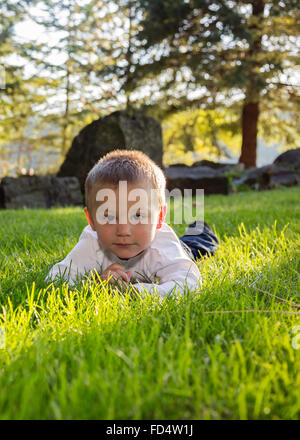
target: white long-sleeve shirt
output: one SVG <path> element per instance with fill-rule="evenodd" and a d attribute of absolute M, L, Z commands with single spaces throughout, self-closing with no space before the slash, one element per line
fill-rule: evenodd
<path fill-rule="evenodd" d="M 115 254 L 102 248 L 98 241 L 97 234 L 90 226 L 85 227 L 76 245 L 66 257 L 60 262 L 54 265 L 48 274 L 46 280 L 53 280 L 57 276 L 63 277 L 71 286 L 77 278 L 86 274 L 96 269 L 100 275 L 108 266 L 114 263 L 118 263 L 122 265 L 126 271 L 132 271 L 132 285 L 141 292 L 145 289 L 151 293 L 157 293 L 163 297 L 172 292 L 182 292 L 185 287 L 195 290 L 201 286 L 201 276 L 197 265 L 188 257 L 181 244 L 177 236 L 171 227 L 164 223 L 161 228 L 157 230 L 154 238 L 149 247 L 141 253 L 136 256 L 126 260 L 118 258 Z M 152 283 L 144 282 L 146 277 Z"/>

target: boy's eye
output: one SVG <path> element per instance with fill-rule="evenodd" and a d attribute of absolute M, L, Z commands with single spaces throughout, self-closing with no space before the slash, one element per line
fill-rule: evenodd
<path fill-rule="evenodd" d="M 115 216 L 109 214 L 105 214 L 105 218 L 109 220 L 110 221 L 114 220 L 115 218 Z"/>
<path fill-rule="evenodd" d="M 145 218 L 145 214 L 140 212 L 136 212 L 138 213 L 133 214 L 131 217 L 132 220 L 137 221 L 141 220 Z"/>
<path fill-rule="evenodd" d="M 106 221 L 111 222 L 115 220 L 115 216 L 111 214 L 108 214 L 106 211 L 103 216 Z"/>
<path fill-rule="evenodd" d="M 113 214 L 116 214 L 112 211 L 109 212 L 107 209 L 104 211 L 99 207 L 96 212 L 96 219 L 99 224 L 104 225 L 109 223 L 110 224 L 115 224 L 116 222 L 116 216 Z"/>

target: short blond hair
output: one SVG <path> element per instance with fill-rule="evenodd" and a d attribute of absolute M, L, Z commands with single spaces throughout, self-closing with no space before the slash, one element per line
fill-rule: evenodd
<path fill-rule="evenodd" d="M 118 185 L 120 181 L 125 181 L 132 184 L 148 181 L 152 188 L 157 190 L 159 206 L 160 208 L 165 205 L 165 200 L 166 178 L 161 168 L 151 159 L 145 154 L 138 150 L 124 150 L 118 149 L 110 152 L 100 159 L 89 172 L 85 182 L 85 197 L 87 209 L 91 214 L 92 210 L 93 202 L 90 197 L 92 188 L 95 184 L 100 185 Z"/>

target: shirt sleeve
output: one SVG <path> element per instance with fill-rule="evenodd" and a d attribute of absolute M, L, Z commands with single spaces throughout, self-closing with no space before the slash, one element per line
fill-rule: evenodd
<path fill-rule="evenodd" d="M 151 260 L 155 262 L 152 275 L 159 280 L 159 284 L 153 283 L 136 283 L 132 286 L 142 293 L 145 289 L 150 293 L 156 293 L 163 297 L 173 293 L 177 293 L 182 294 L 185 289 L 194 290 L 201 288 L 202 282 L 200 271 L 195 263 L 187 256 L 185 256 L 184 252 L 171 255 L 166 251 L 153 249 Z"/>
<path fill-rule="evenodd" d="M 92 270 L 96 269 L 99 273 L 101 269 L 101 257 L 102 253 L 97 245 L 97 240 L 91 236 L 91 235 L 85 228 L 80 237 L 78 242 L 68 255 L 60 262 L 54 265 L 49 272 L 45 280 L 50 282 L 56 278 L 61 278 L 73 285 L 77 278 L 81 277 Z"/>

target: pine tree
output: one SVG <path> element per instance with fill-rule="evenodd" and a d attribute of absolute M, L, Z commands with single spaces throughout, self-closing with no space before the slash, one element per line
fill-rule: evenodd
<path fill-rule="evenodd" d="M 67 0 L 63 2 L 55 0 L 43 0 L 44 13 L 42 17 L 31 15 L 32 20 L 46 29 L 49 36 L 49 42 L 36 52 L 36 42 L 27 47 L 27 54 L 38 69 L 44 72 L 43 76 L 52 78 L 53 82 L 48 91 L 48 107 L 45 111 L 43 120 L 50 128 L 50 132 L 44 137 L 44 141 L 52 142 L 61 152 L 61 161 L 67 152 L 73 138 L 82 127 L 101 114 L 101 107 L 94 105 L 102 99 L 100 87 L 93 83 L 92 77 L 93 73 L 92 61 L 95 51 L 93 44 L 94 34 L 91 24 L 92 18 L 90 8 L 93 1 L 89 3 L 72 0 Z M 57 63 L 57 59 L 63 60 Z"/>
<path fill-rule="evenodd" d="M 12 169 L 19 171 L 24 164 L 24 157 L 28 156 L 38 145 L 34 133 L 28 133 L 28 128 L 32 116 L 44 98 L 37 90 L 42 83 L 35 77 L 30 75 L 24 78 L 24 66 L 20 61 L 22 54 L 22 49 L 18 43 L 15 33 L 15 25 L 23 20 L 27 13 L 27 9 L 30 3 L 35 3 L 28 1 L 20 1 L 17 3 L 10 0 L 1 4 L 0 25 L 0 63 L 5 73 L 4 78 L 5 82 L 0 90 L 0 139 L 1 175 L 8 174 Z"/>
<path fill-rule="evenodd" d="M 133 107 L 138 108 L 144 101 L 141 90 L 144 85 L 144 82 L 138 84 L 136 80 L 136 69 L 140 66 L 140 61 L 144 54 L 143 43 L 136 39 L 140 29 L 141 14 L 136 0 L 123 0 L 117 1 L 107 0 L 103 0 L 101 10 L 94 6 L 92 10 L 94 25 L 98 30 L 96 37 L 98 46 L 97 55 L 98 59 L 98 63 L 94 64 L 94 70 L 97 77 L 106 84 L 107 92 L 107 96 L 116 108 L 125 108 L 129 110 Z"/>
<path fill-rule="evenodd" d="M 137 72 L 140 77 L 155 76 L 162 84 L 160 102 L 165 102 L 165 110 L 181 110 L 189 106 L 200 106 L 204 108 L 231 106 L 240 100 L 241 116 L 242 146 L 240 160 L 247 167 L 256 166 L 256 149 L 260 107 L 266 108 L 266 103 L 271 98 L 274 91 L 283 89 L 280 75 L 289 69 L 293 70 L 298 61 L 293 43 L 299 44 L 300 20 L 300 8 L 296 0 L 269 1 L 265 0 L 233 1 L 217 0 L 213 2 L 205 0 L 174 0 L 170 2 L 166 0 L 140 0 L 140 8 L 144 13 L 143 28 L 139 35 L 140 41 L 145 41 L 149 54 L 153 54 L 147 63 L 142 64 Z M 296 88 L 290 87 L 290 91 L 295 97 L 295 106 L 299 107 Z"/>

